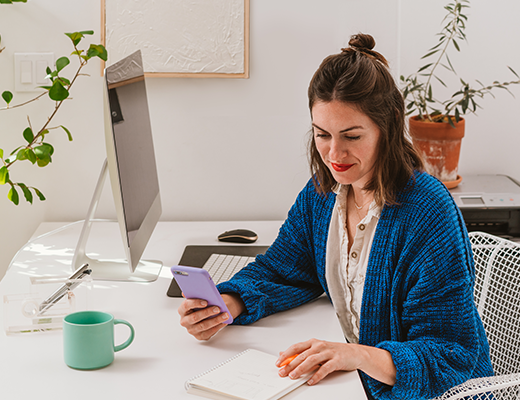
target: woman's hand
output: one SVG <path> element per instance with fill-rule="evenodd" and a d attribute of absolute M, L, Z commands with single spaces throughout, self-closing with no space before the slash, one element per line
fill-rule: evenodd
<path fill-rule="evenodd" d="M 181 317 L 180 322 L 181 326 L 185 327 L 190 334 L 199 340 L 208 340 L 227 325 L 222 322 L 229 318 L 228 313 L 221 313 L 219 307 L 215 306 L 208 307 L 207 301 L 199 299 L 185 299 L 178 310 Z M 222 297 L 227 307 L 233 318 L 235 318 L 246 310 L 244 304 L 238 295 L 234 294 L 223 294 Z"/>
<path fill-rule="evenodd" d="M 355 344 L 330 342 L 314 339 L 293 345 L 281 353 L 276 365 L 280 366 L 284 360 L 296 354 L 299 356 L 278 371 L 281 377 L 289 376 L 292 380 L 306 374 L 316 370 L 307 384 L 314 385 L 334 371 L 351 371 L 359 369 L 378 380 L 389 385 L 395 384 L 396 369 L 389 352 L 383 349 Z"/>

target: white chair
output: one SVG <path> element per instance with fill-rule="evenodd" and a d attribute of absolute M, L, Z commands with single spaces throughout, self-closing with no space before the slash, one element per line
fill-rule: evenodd
<path fill-rule="evenodd" d="M 486 331 L 490 347 L 490 356 L 495 372 L 495 376 L 491 377 L 472 379 L 449 390 L 437 399 L 442 400 L 468 399 L 519 400 L 520 396 L 520 244 L 485 233 L 479 232 L 473 232 L 469 234 L 475 262 L 476 273 L 475 290 L 475 301 Z"/>

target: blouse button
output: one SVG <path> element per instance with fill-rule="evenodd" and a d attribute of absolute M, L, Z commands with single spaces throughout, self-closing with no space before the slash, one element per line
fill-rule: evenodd
<path fill-rule="evenodd" d="M 361 231 L 365 230 L 365 225 L 363 224 L 362 223 L 359 227 L 359 228 Z"/>
<path fill-rule="evenodd" d="M 353 259 L 357 258 L 357 253 L 355 252 L 352 253 L 352 258 L 355 258 Z"/>

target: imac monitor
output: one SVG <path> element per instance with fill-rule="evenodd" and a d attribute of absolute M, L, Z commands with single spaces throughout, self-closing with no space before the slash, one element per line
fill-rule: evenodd
<path fill-rule="evenodd" d="M 91 266 L 93 279 L 108 280 L 152 281 L 156 279 L 163 265 L 157 261 L 142 261 L 141 257 L 161 214 L 161 204 L 158 180 L 141 53 L 138 51 L 105 69 L 104 113 L 105 117 L 105 133 L 107 157 L 102 169 L 74 256 L 73 263 L 74 271 L 86 262 Z M 126 259 L 120 260 L 95 260 L 86 255 L 85 248 L 108 169 L 112 191 Z"/>

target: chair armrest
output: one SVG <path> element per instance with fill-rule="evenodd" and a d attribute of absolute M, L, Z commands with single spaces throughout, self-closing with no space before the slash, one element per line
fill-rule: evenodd
<path fill-rule="evenodd" d="M 491 397 L 490 394 L 496 395 L 500 393 L 500 399 L 520 399 L 520 373 L 511 374 L 471 379 L 461 384 L 450 389 L 440 396 L 433 400 L 449 400 L 464 399 L 470 396 L 472 400 L 477 399 L 489 399 L 498 398 L 495 396 Z"/>

